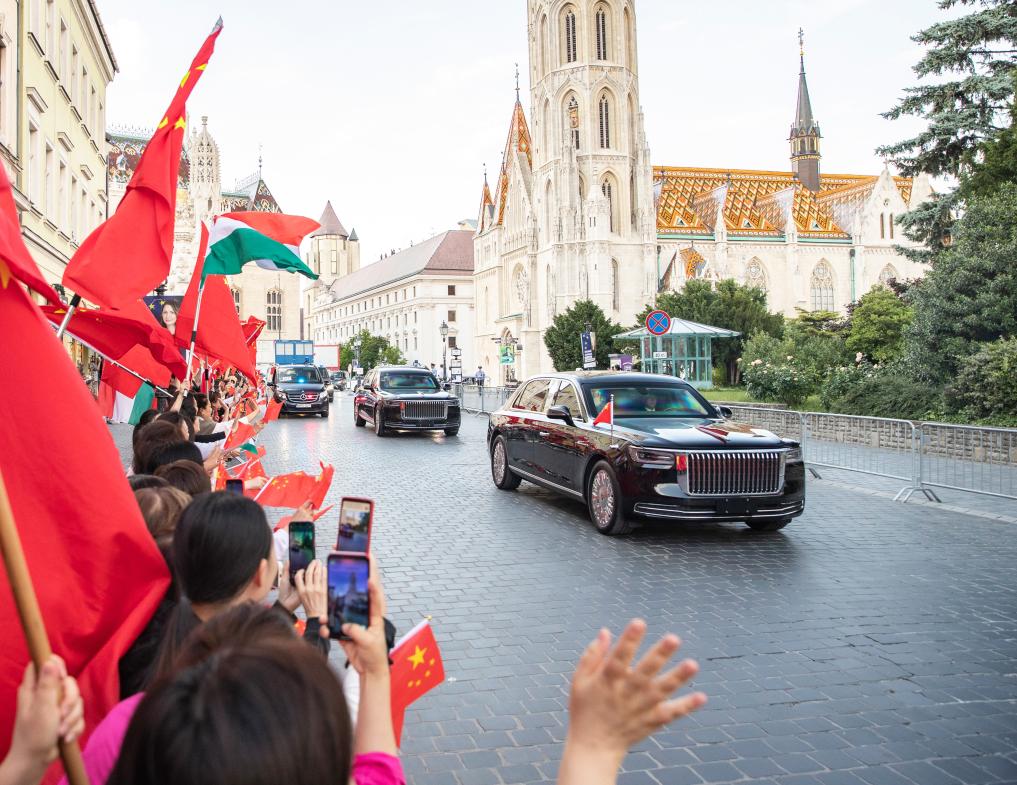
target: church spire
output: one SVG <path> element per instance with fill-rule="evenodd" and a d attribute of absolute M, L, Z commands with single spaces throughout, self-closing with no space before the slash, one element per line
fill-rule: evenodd
<path fill-rule="evenodd" d="M 804 186 L 815 192 L 820 191 L 820 144 L 821 134 L 819 126 L 814 117 L 806 77 L 804 62 L 804 31 L 800 28 L 798 32 L 800 55 L 800 67 L 796 115 L 791 128 L 790 137 L 792 170 Z"/>

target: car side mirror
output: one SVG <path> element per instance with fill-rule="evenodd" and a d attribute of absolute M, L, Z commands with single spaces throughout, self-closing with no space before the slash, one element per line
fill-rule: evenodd
<path fill-rule="evenodd" d="M 552 406 L 547 412 L 548 419 L 563 421 L 568 425 L 574 427 L 575 423 L 570 411 L 568 407 L 564 405 L 560 405 L 556 406 Z"/>
<path fill-rule="evenodd" d="M 733 412 L 731 408 L 726 406 L 717 407 L 720 414 L 724 419 L 731 419 L 733 416 Z"/>
<path fill-rule="evenodd" d="M 446 382 L 442 384 L 442 389 L 447 392 L 451 391 L 452 387 L 451 383 Z"/>

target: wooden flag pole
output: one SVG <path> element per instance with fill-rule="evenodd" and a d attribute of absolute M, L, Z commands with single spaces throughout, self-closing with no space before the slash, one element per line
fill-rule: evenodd
<path fill-rule="evenodd" d="M 22 627 L 37 675 L 51 656 L 52 652 L 35 591 L 27 565 L 2 476 L 0 474 L 0 549 Z M 90 785 L 77 740 L 69 743 L 60 740 L 59 746 L 61 758 L 70 785 Z"/>

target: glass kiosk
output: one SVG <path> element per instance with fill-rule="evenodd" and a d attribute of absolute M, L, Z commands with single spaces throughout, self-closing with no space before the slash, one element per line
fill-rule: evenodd
<path fill-rule="evenodd" d="M 641 358 L 640 371 L 673 376 L 684 380 L 700 389 L 712 389 L 712 343 L 715 339 L 737 337 L 740 333 L 725 329 L 679 319 L 672 317 L 669 331 L 662 336 L 654 336 L 644 327 L 615 336 L 616 341 L 629 340 L 638 345 Z"/>

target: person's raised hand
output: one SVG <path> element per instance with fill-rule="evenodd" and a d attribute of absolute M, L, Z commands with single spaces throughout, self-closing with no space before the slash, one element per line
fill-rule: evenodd
<path fill-rule="evenodd" d="M 300 596 L 294 584 L 290 578 L 289 561 L 286 561 L 280 568 L 278 574 L 278 602 L 288 613 L 293 614 L 301 602 Z"/>
<path fill-rule="evenodd" d="M 206 472 L 211 475 L 215 468 L 221 461 L 223 457 L 223 452 L 222 447 L 217 444 L 207 458 L 202 462 Z"/>
<path fill-rule="evenodd" d="M 265 477 L 254 477 L 245 480 L 244 483 L 245 490 L 259 490 L 267 484 L 269 480 Z"/>
<path fill-rule="evenodd" d="M 295 510 L 290 522 L 313 522 L 314 518 L 314 509 L 309 500 Z"/>
<path fill-rule="evenodd" d="M 389 663 L 384 621 L 386 609 L 386 600 L 379 576 L 376 570 L 373 556 L 369 556 L 371 563 L 371 573 L 368 585 L 370 611 L 369 624 L 366 628 L 358 624 L 348 623 L 343 625 L 342 632 L 351 639 L 339 641 L 352 667 L 362 676 L 372 677 L 383 676 L 387 677 L 389 673 Z"/>
<path fill-rule="evenodd" d="M 324 566 L 319 560 L 313 560 L 306 569 L 298 571 L 295 575 L 296 589 L 308 618 L 321 617 L 327 613 L 327 586 L 326 571 Z"/>
<path fill-rule="evenodd" d="M 612 648 L 609 630 L 603 629 L 583 653 L 574 674 L 570 696 L 567 744 L 573 754 L 595 757 L 601 765 L 617 767 L 630 747 L 678 718 L 685 716 L 705 705 L 707 697 L 700 691 L 672 699 L 673 693 L 691 680 L 698 671 L 698 664 L 686 659 L 662 674 L 663 669 L 681 646 L 679 638 L 672 634 L 665 635 L 634 665 L 633 659 L 645 636 L 646 624 L 641 620 L 632 620 Z"/>

